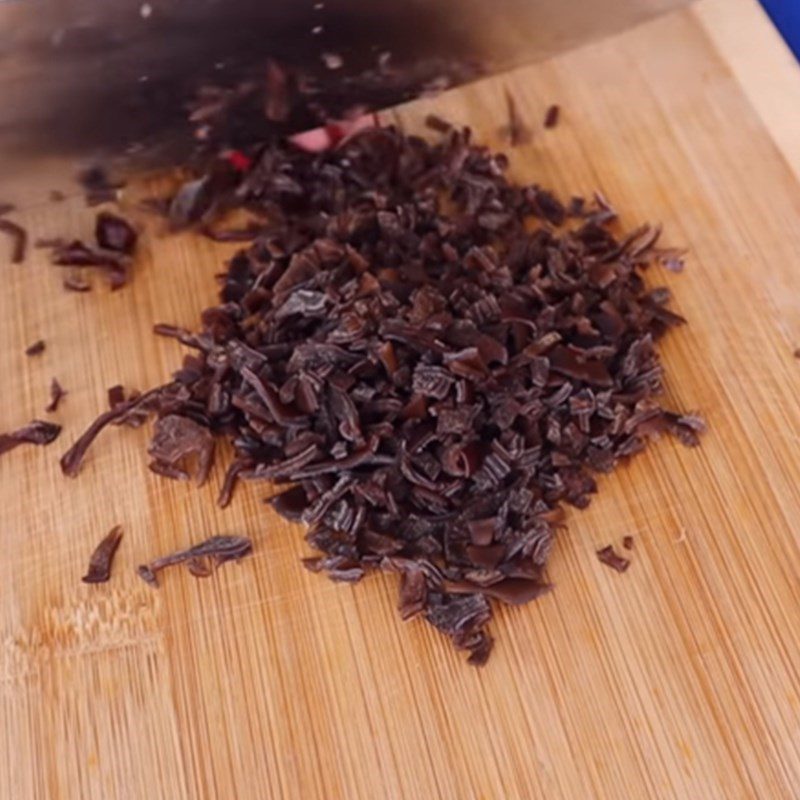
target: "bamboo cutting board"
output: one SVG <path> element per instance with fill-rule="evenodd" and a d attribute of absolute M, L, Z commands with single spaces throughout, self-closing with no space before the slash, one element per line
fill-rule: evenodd
<path fill-rule="evenodd" d="M 698 5 L 551 61 L 398 110 L 396 119 L 415 129 L 429 109 L 476 128 L 480 139 L 497 143 L 508 87 L 537 133 L 532 143 L 511 153 L 513 173 L 569 193 L 600 189 L 616 203 L 627 227 L 648 219 L 663 221 L 668 243 L 692 248 L 684 275 L 650 273 L 675 291 L 677 309 L 691 321 L 663 342 L 669 400 L 676 407 L 702 410 L 711 427 L 699 451 L 664 440 L 601 483 L 601 492 L 587 512 L 571 512 L 548 569 L 557 591 L 522 609 L 499 608 L 492 629 L 499 642 L 487 668 L 475 671 L 423 622 L 401 623 L 395 613 L 395 581 L 377 576 L 354 587 L 336 585 L 301 569 L 302 532 L 276 518 L 262 503 L 269 486 L 241 486 L 230 508 L 221 512 L 213 503 L 222 468 L 203 490 L 157 478 L 146 470 L 146 430 L 110 429 L 99 439 L 77 481 L 62 479 L 56 459 L 103 406 L 108 385 L 146 388 L 164 380 L 180 361 L 180 347 L 149 333 L 155 321 L 192 326 L 216 292 L 213 276 L 229 250 L 194 237 L 147 236 L 132 285 L 111 295 L 99 279 L 89 295 L 63 293 L 59 273 L 38 253 L 24 267 L 1 264 L 0 313 L 0 430 L 42 415 L 52 376 L 70 391 L 55 417 L 66 429 L 51 448 L 22 448 L 0 459 L 0 798 L 447 798 L 452 800 L 555 798 L 797 798 L 800 794 L 800 362 L 791 355 L 800 342 L 800 74 L 752 0 L 703 0 Z M 255 539 L 255 555 L 203 582 L 176 570 L 154 591 L 134 575 L 135 564 L 216 533 L 247 534 Z M 92 216 L 77 198 L 55 206 L 40 196 L 17 217 L 39 236 L 87 233 Z M 93 546 L 117 522 L 126 531 L 110 584 L 88 587 L 79 581 Z M 626 535 L 635 537 L 632 568 L 622 576 L 597 563 L 594 550 Z M 551 132 L 538 129 L 551 102 L 562 105 L 562 123 Z M 26 359 L 23 348 L 40 337 L 48 341 L 44 355 Z"/>

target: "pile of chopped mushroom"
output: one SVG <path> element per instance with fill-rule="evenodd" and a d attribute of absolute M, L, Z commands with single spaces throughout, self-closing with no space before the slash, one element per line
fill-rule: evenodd
<path fill-rule="evenodd" d="M 160 325 L 157 332 L 176 337 L 192 350 L 169 384 L 139 396 L 121 396 L 61 460 L 65 472 L 74 476 L 93 437 L 109 422 L 138 422 L 146 411 L 157 414 L 151 468 L 168 477 L 206 479 L 213 457 L 214 437 L 227 437 L 236 449 L 219 500 L 226 505 L 237 479 L 265 481 L 287 487 L 272 502 L 279 514 L 307 525 L 306 539 L 318 553 L 305 566 L 339 581 L 355 582 L 374 569 L 399 574 L 401 617 L 422 616 L 480 665 L 489 657 L 491 601 L 524 604 L 550 589 L 544 570 L 566 503 L 584 508 L 597 488 L 593 473 L 609 471 L 662 432 L 695 446 L 703 421 L 659 406 L 662 373 L 655 340 L 683 319 L 667 308 L 668 289 L 647 287 L 640 273 L 654 262 L 678 267 L 675 251 L 657 249 L 658 229 L 645 226 L 622 236 L 614 232 L 615 212 L 602 197 L 563 203 L 537 186 L 517 186 L 506 177 L 506 158 L 471 143 L 469 131 L 445 131 L 435 144 L 387 127 L 358 132 L 330 152 L 308 153 L 284 144 L 263 148 L 239 177 L 204 203 L 204 225 L 215 208 L 246 208 L 262 219 L 251 243 L 230 260 L 218 305 L 203 311 L 199 333 Z"/>

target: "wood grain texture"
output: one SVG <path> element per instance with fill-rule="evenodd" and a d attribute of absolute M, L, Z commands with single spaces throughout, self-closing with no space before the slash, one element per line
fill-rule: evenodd
<path fill-rule="evenodd" d="M 213 505 L 221 468 L 202 490 L 157 478 L 146 471 L 146 430 L 113 429 L 102 435 L 77 481 L 61 478 L 56 458 L 104 404 L 108 385 L 147 387 L 165 379 L 181 358 L 178 345 L 149 335 L 154 321 L 191 325 L 215 293 L 213 275 L 229 250 L 195 238 L 147 234 L 131 286 L 111 294 L 98 277 L 94 292 L 82 296 L 61 292 L 59 272 L 38 253 L 24 267 L 4 264 L 0 296 L 0 430 L 42 415 L 53 375 L 70 391 L 55 417 L 66 426 L 62 439 L 48 449 L 22 448 L 0 459 L 0 798 L 548 798 L 795 798 L 800 796 L 800 511 L 800 364 L 791 354 L 800 343 L 800 185 L 763 115 L 750 102 L 727 50 L 709 36 L 713 6 L 706 0 L 694 10 L 682 11 L 557 59 L 401 109 L 393 116 L 415 130 L 429 109 L 476 128 L 480 139 L 497 144 L 508 87 L 537 128 L 552 101 L 563 107 L 561 124 L 511 153 L 513 173 L 569 193 L 603 189 L 631 226 L 652 218 L 664 222 L 668 242 L 691 247 L 690 265 L 681 277 L 653 271 L 650 280 L 669 285 L 690 323 L 663 342 L 669 400 L 678 407 L 702 410 L 712 427 L 700 450 L 688 451 L 666 439 L 601 483 L 601 493 L 588 511 L 571 513 L 548 570 L 558 589 L 526 609 L 497 609 L 495 655 L 483 671 L 471 669 L 426 625 L 397 619 L 394 580 L 378 576 L 354 587 L 338 586 L 301 569 L 302 531 L 279 520 L 261 504 L 270 487 L 247 485 L 224 512 Z M 154 592 L 134 575 L 136 563 L 215 533 L 245 533 L 256 540 L 255 555 L 203 582 L 176 571 Z M 86 232 L 92 217 L 77 200 L 57 205 L 32 203 L 17 217 L 40 236 Z M 79 581 L 95 543 L 117 522 L 126 529 L 111 583 L 88 587 Z M 594 549 L 629 534 L 636 538 L 631 570 L 620 576 L 596 562 Z M 753 14 L 753 0 L 713 1 L 720 14 Z M 23 348 L 41 336 L 49 343 L 44 355 L 26 359 Z M 785 76 L 794 89 L 786 107 L 800 107 L 800 90 Z"/>
<path fill-rule="evenodd" d="M 694 12 L 714 45 L 724 56 L 739 85 L 768 129 L 772 138 L 797 176 L 800 177 L 800 106 L 788 100 L 800 93 L 800 74 L 794 54 L 778 33 L 759 3 L 742 0 L 704 0 L 695 6 Z"/>

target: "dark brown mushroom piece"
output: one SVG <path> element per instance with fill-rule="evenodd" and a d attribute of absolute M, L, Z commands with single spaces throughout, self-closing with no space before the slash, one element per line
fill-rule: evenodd
<path fill-rule="evenodd" d="M 209 430 L 188 417 L 172 414 L 159 419 L 155 426 L 155 432 L 147 452 L 153 458 L 149 468 L 173 478 L 187 479 L 193 474 L 198 485 L 202 485 L 206 480 L 213 462 L 215 441 Z"/>
<path fill-rule="evenodd" d="M 0 434 L 0 455 L 7 453 L 19 446 L 25 444 L 30 444 L 42 446 L 49 444 L 57 438 L 61 431 L 61 426 L 56 424 L 39 420 L 34 420 L 27 425 L 8 433 Z"/>
<path fill-rule="evenodd" d="M 35 356 L 41 354 L 46 349 L 46 345 L 45 340 L 39 339 L 27 347 L 25 351 L 25 356 Z"/>
<path fill-rule="evenodd" d="M 56 412 L 62 399 L 66 396 L 67 392 L 60 384 L 56 378 L 53 378 L 50 387 L 50 401 L 44 410 L 48 413 L 52 413 Z"/>
<path fill-rule="evenodd" d="M 26 230 L 18 224 L 4 218 L 0 218 L 0 233 L 4 233 L 11 240 L 12 244 L 11 255 L 10 259 L 12 264 L 19 264 L 23 262 L 27 253 L 28 235 Z"/>
<path fill-rule="evenodd" d="M 98 244 L 101 248 L 129 255 L 133 254 L 138 238 L 138 234 L 131 224 L 119 215 L 104 211 L 97 215 L 95 225 L 95 237 Z"/>
<path fill-rule="evenodd" d="M 137 572 L 142 579 L 153 586 L 158 586 L 157 574 L 164 569 L 176 565 L 185 564 L 189 572 L 196 577 L 208 577 L 219 566 L 229 561 L 237 561 L 252 552 L 252 542 L 248 537 L 234 536 L 214 536 L 196 545 L 162 556 L 138 567 Z"/>
<path fill-rule="evenodd" d="M 549 106 L 546 112 L 544 120 L 544 127 L 547 129 L 551 129 L 557 126 L 560 116 L 560 105 L 554 104 Z"/>
<path fill-rule="evenodd" d="M 122 538 L 122 526 L 116 525 L 99 543 L 91 555 L 87 571 L 81 580 L 85 583 L 101 583 L 106 582 L 110 579 L 113 560 Z"/>
<path fill-rule="evenodd" d="M 630 560 L 617 554 L 612 545 L 608 545 L 596 551 L 597 558 L 602 563 L 616 571 L 621 573 L 627 570 L 630 565 Z"/>

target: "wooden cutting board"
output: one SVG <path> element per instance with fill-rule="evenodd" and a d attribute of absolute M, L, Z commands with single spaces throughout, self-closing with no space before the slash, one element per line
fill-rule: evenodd
<path fill-rule="evenodd" d="M 112 295 L 99 278 L 90 294 L 63 293 L 60 273 L 38 252 L 23 266 L 0 265 L 0 431 L 41 416 L 54 375 L 70 392 L 54 417 L 66 430 L 50 448 L 22 448 L 0 459 L 0 798 L 454 798 L 710 798 L 795 798 L 800 796 L 800 362 L 793 357 L 800 333 L 800 73 L 753 0 L 703 0 L 696 6 L 539 65 L 403 108 L 390 117 L 415 130 L 429 109 L 476 128 L 479 138 L 497 144 L 508 88 L 537 132 L 532 144 L 511 152 L 513 174 L 570 193 L 600 189 L 616 203 L 628 227 L 649 219 L 664 222 L 667 243 L 691 247 L 689 266 L 680 277 L 653 269 L 650 281 L 669 285 L 689 322 L 662 344 L 670 403 L 702 411 L 711 427 L 698 451 L 665 440 L 607 479 L 588 512 L 572 512 L 548 569 L 557 590 L 526 609 L 497 609 L 495 653 L 486 669 L 474 670 L 424 623 L 398 621 L 395 580 L 377 576 L 351 588 L 305 573 L 297 558 L 307 550 L 300 529 L 280 521 L 261 503 L 270 487 L 246 485 L 225 512 L 213 505 L 222 468 L 203 489 L 159 479 L 146 471 L 147 430 L 113 429 L 102 435 L 77 481 L 62 478 L 56 459 L 104 405 L 108 386 L 148 387 L 164 380 L 182 357 L 179 346 L 149 333 L 155 321 L 191 326 L 215 294 L 214 274 L 229 250 L 195 237 L 147 234 L 132 285 Z M 176 570 L 156 592 L 134 575 L 135 564 L 216 533 L 247 534 L 255 539 L 255 555 L 203 582 Z M 54 205 L 42 194 L 17 216 L 39 236 L 87 233 L 93 217 L 78 198 Z M 126 529 L 112 582 L 88 587 L 79 580 L 97 540 L 117 522 Z M 598 563 L 593 551 L 626 535 L 635 539 L 630 571 L 621 576 Z M 559 102 L 563 120 L 554 131 L 540 129 L 545 108 Z M 48 344 L 42 356 L 25 358 L 23 348 L 41 336 Z"/>

